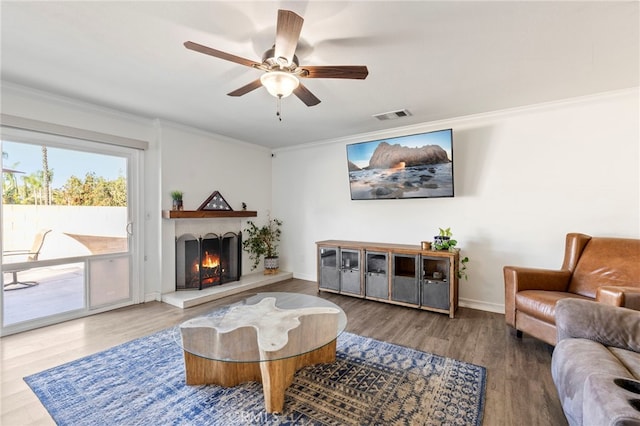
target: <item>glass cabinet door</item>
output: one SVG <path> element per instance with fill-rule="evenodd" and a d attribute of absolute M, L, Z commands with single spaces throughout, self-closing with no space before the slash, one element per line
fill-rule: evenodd
<path fill-rule="evenodd" d="M 341 274 L 340 291 L 346 293 L 358 295 L 362 295 L 362 288 L 360 276 L 360 250 L 343 249 L 340 251 L 341 259 Z"/>
<path fill-rule="evenodd" d="M 418 259 L 419 255 L 402 255 L 394 254 L 392 265 L 393 269 L 392 282 L 392 300 L 402 302 L 419 305 L 419 293 L 418 282 L 419 278 Z"/>
<path fill-rule="evenodd" d="M 366 252 L 366 258 L 365 281 L 365 296 L 380 299 L 388 299 L 389 293 L 388 266 L 388 257 L 387 253 L 371 252 Z"/>
<path fill-rule="evenodd" d="M 423 256 L 421 263 L 422 269 L 421 292 L 421 306 L 431 307 L 434 308 L 448 310 L 450 306 L 449 284 L 450 262 L 448 258 L 440 258 Z"/>
<path fill-rule="evenodd" d="M 319 257 L 318 262 L 320 266 L 319 287 L 331 290 L 339 291 L 340 287 L 340 278 L 338 264 L 338 251 L 337 247 L 319 247 L 318 254 Z"/>

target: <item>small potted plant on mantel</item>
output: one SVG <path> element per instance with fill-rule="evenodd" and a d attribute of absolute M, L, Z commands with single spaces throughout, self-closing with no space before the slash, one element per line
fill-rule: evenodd
<path fill-rule="evenodd" d="M 177 190 L 171 192 L 171 196 L 173 201 L 172 208 L 174 210 L 183 210 L 183 192 L 181 191 L 177 191 Z"/>
<path fill-rule="evenodd" d="M 452 239 L 452 232 L 450 228 L 442 229 L 444 228 L 439 228 L 439 235 L 434 236 L 434 241 L 433 245 L 434 249 L 439 250 L 447 250 L 452 251 L 456 250 L 457 240 Z M 461 258 L 460 257 L 458 273 L 457 274 L 459 279 L 463 278 L 467 281 L 468 277 L 466 270 L 469 259 L 466 255 L 465 257 Z"/>
<path fill-rule="evenodd" d="M 252 270 L 256 269 L 260 262 L 260 258 L 264 256 L 265 275 L 276 274 L 279 269 L 278 242 L 280 241 L 282 220 L 277 219 L 269 219 L 268 223 L 262 227 L 258 227 L 253 221 L 247 221 L 247 227 L 244 231 L 247 237 L 243 239 L 242 245 L 244 250 L 247 251 L 252 262 Z"/>

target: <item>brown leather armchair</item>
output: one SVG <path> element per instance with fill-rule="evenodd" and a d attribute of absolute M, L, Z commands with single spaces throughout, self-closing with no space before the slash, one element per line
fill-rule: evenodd
<path fill-rule="evenodd" d="M 537 269 L 512 266 L 505 266 L 503 270 L 505 283 L 505 311 L 506 323 L 515 329 L 519 338 L 524 332 L 551 345 L 556 345 L 555 306 L 557 301 L 564 298 L 573 298 L 589 300 L 640 310 L 640 239 L 592 237 L 584 234 L 570 233 L 566 237 L 564 261 L 560 270 Z"/>

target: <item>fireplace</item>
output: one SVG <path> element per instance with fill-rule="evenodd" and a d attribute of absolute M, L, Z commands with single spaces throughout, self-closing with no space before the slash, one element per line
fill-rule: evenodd
<path fill-rule="evenodd" d="M 202 289 L 239 280 L 241 275 L 241 264 L 242 254 L 241 233 L 228 232 L 221 235 L 210 233 L 200 237 L 189 234 L 184 234 L 176 239 L 176 290 Z"/>

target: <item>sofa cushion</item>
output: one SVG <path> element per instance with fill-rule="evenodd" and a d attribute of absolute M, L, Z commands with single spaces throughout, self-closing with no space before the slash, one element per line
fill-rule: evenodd
<path fill-rule="evenodd" d="M 575 338 L 559 341 L 555 348 L 552 359 L 551 371 L 565 415 L 570 425 L 583 425 L 583 399 L 584 386 L 588 377 L 596 371 L 600 374 L 610 375 L 616 377 L 635 379 L 631 373 L 607 347 L 588 339 Z"/>
<path fill-rule="evenodd" d="M 637 399 L 639 395 L 618 385 L 620 378 L 606 374 L 594 373 L 589 376 L 586 381 L 584 386 L 583 403 L 583 426 L 636 426 L 640 425 L 640 412 L 631 405 L 630 400 Z M 637 383 L 635 382 L 624 380 L 628 383 Z"/>
<path fill-rule="evenodd" d="M 613 347 L 609 347 L 609 349 L 629 371 L 633 375 L 636 380 L 640 380 L 640 353 L 635 352 L 623 349 Z M 637 397 L 640 398 L 640 395 Z"/>
<path fill-rule="evenodd" d="M 586 302 L 573 299 L 567 299 L 558 302 L 555 309 L 558 341 L 574 337 L 591 339 L 609 347 L 616 347 L 640 353 L 640 312 L 620 307 L 610 306 L 595 302 Z"/>
<path fill-rule="evenodd" d="M 527 314 L 533 317 L 544 321 L 551 324 L 555 324 L 555 306 L 557 301 L 566 298 L 576 298 L 589 300 L 587 298 L 579 295 L 563 292 L 540 290 L 527 290 L 518 292 L 515 296 L 516 306 L 516 310 Z"/>
<path fill-rule="evenodd" d="M 592 298 L 596 297 L 597 288 L 601 286 L 640 286 L 640 263 L 632 260 L 640 258 L 640 239 L 604 238 L 598 238 L 594 237 L 588 242 L 581 255 L 572 276 L 569 286 L 569 292 Z"/>

